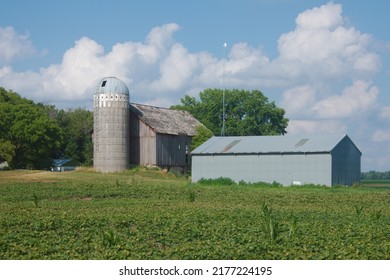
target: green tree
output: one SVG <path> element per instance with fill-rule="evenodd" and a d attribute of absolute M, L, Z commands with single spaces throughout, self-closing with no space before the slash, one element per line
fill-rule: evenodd
<path fill-rule="evenodd" d="M 268 98 L 259 90 L 254 90 L 250 91 L 233 89 L 234 90 L 225 90 L 225 135 L 235 136 L 254 135 L 281 135 L 285 134 L 288 123 L 288 119 L 284 117 L 285 110 L 276 106 L 274 102 L 269 102 Z M 170 107 L 176 109 L 185 110 L 189 112 L 216 135 L 220 135 L 222 126 L 223 116 L 223 108 L 222 104 L 223 90 L 219 89 L 207 89 L 199 94 L 199 100 L 193 97 L 187 95 L 180 100 L 182 104 Z"/>
<path fill-rule="evenodd" d="M 212 131 L 207 128 L 203 125 L 199 125 L 195 128 L 196 130 L 196 135 L 192 138 L 191 143 L 190 149 L 191 151 L 195 149 L 205 142 L 206 141 L 213 136 L 213 135 Z"/>
<path fill-rule="evenodd" d="M 10 164 L 12 163 L 15 153 L 15 146 L 9 141 L 4 140 L 0 139 L 0 163 L 4 161 L 6 161 Z"/>
<path fill-rule="evenodd" d="M 62 110 L 58 112 L 58 116 L 57 118 L 60 125 L 63 129 L 66 136 L 63 142 L 62 149 L 63 153 L 62 157 L 71 158 L 85 165 L 91 165 L 93 156 L 92 134 L 93 128 L 93 113 L 85 109 L 78 108 L 76 109 Z"/>
<path fill-rule="evenodd" d="M 11 167 L 16 168 L 40 168 L 49 167 L 52 159 L 59 151 L 62 140 L 62 131 L 55 120 L 48 115 L 48 108 L 42 104 L 36 104 L 32 101 L 22 97 L 17 93 L 0 88 L 0 132 L 0 138 L 3 154 L 3 158 L 7 157 L 7 160 Z"/>

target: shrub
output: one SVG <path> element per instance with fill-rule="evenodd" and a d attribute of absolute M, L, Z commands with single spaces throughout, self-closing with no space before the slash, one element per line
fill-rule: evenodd
<path fill-rule="evenodd" d="M 207 179 L 203 178 L 198 181 L 199 184 L 204 185 L 236 185 L 236 182 L 233 180 L 229 178 L 225 177 L 219 177 L 221 178 L 213 179 Z"/>

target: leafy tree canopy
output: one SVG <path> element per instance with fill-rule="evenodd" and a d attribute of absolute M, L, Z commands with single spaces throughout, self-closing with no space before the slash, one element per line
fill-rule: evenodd
<path fill-rule="evenodd" d="M 0 88 L 0 148 L 1 158 L 8 161 L 9 165 L 14 168 L 41 168 L 49 165 L 53 156 L 58 152 L 62 139 L 62 131 L 55 119 L 49 116 L 47 106 L 40 103 L 36 104 L 32 101 L 22 97 L 17 93 Z"/>
<path fill-rule="evenodd" d="M 61 147 L 61 151 L 64 153 L 60 156 L 67 158 L 71 158 L 85 165 L 92 165 L 93 155 L 92 133 L 93 127 L 93 113 L 85 109 L 79 108 L 75 109 L 63 110 L 58 111 L 57 117 L 59 125 L 62 127 L 66 136 Z"/>
<path fill-rule="evenodd" d="M 250 91 L 233 89 L 234 90 L 225 90 L 225 135 L 234 136 L 265 135 L 281 135 L 285 134 L 288 123 L 288 119 L 284 117 L 285 110 L 276 106 L 274 102 L 269 102 L 268 98 L 259 90 L 254 90 Z M 220 89 L 207 89 L 199 94 L 199 100 L 195 98 L 187 95 L 180 100 L 182 104 L 170 107 L 176 109 L 185 110 L 189 112 L 216 135 L 221 135 L 223 112 L 222 100 L 224 91 Z"/>
<path fill-rule="evenodd" d="M 192 138 L 190 150 L 192 151 L 198 147 L 206 141 L 213 136 L 213 133 L 207 128 L 203 125 L 198 125 L 196 128 L 196 135 Z"/>

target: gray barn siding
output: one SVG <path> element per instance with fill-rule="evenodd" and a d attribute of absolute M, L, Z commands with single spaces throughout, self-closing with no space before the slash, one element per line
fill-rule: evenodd
<path fill-rule="evenodd" d="M 132 128 L 130 134 L 130 165 L 154 165 L 163 167 L 176 166 L 183 166 L 187 165 L 186 158 L 186 145 L 189 147 L 191 141 L 191 137 L 183 135 L 173 135 L 156 133 L 151 127 L 147 125 L 141 120 L 131 113 L 131 119 L 130 123 Z"/>
<path fill-rule="evenodd" d="M 130 114 L 131 116 L 130 127 L 132 128 L 130 132 L 130 165 L 157 165 L 156 156 L 156 132 L 143 122 L 131 112 Z"/>
<path fill-rule="evenodd" d="M 351 185 L 355 183 L 360 182 L 361 170 L 361 153 L 358 149 L 353 143 L 348 136 L 345 136 L 332 151 L 332 185 Z"/>
<path fill-rule="evenodd" d="M 189 147 L 191 141 L 191 137 L 183 135 L 175 135 L 161 134 L 157 134 L 157 152 L 156 150 L 157 158 L 157 165 L 165 167 L 170 166 L 183 166 L 187 165 L 186 156 L 186 146 Z"/>
<path fill-rule="evenodd" d="M 130 165 L 154 165 L 162 167 L 181 167 L 185 168 L 189 165 L 186 147 L 189 147 L 192 138 L 196 133 L 196 127 L 202 124 L 197 120 L 188 112 L 179 110 L 174 110 L 139 104 L 131 103 L 130 108 L 130 128 L 131 126 L 130 137 L 131 142 L 130 149 Z"/>

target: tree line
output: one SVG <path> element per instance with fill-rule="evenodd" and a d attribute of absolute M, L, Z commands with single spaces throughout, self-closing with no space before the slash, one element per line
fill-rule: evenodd
<path fill-rule="evenodd" d="M 0 163 L 6 160 L 12 169 L 23 168 L 31 169 L 35 168 L 40 169 L 50 167 L 53 159 L 58 158 L 71 158 L 83 165 L 93 165 L 93 146 L 92 142 L 93 124 L 93 112 L 81 108 L 64 110 L 58 109 L 54 106 L 41 103 L 36 103 L 12 91 L 8 91 L 0 87 Z M 187 95 L 181 99 L 181 103 L 170 108 L 188 111 L 204 125 L 196 128 L 198 133 L 192 140 L 191 150 L 197 147 L 213 135 L 220 135 L 223 121 L 225 120 L 226 128 L 224 135 L 228 136 L 261 135 L 278 135 L 285 134 L 288 123 L 288 119 L 284 117 L 285 111 L 278 107 L 258 90 L 236 90 L 207 89 L 199 93 L 199 99 Z M 225 95 L 225 110 L 223 110 L 222 101 Z"/>
<path fill-rule="evenodd" d="M 362 171 L 361 178 L 364 180 L 390 180 L 390 171 L 378 172 L 380 171 L 375 171 L 371 170 L 373 171 L 363 172 Z"/>
<path fill-rule="evenodd" d="M 41 103 L 36 103 L 26 98 L 21 97 L 18 93 L 12 91 L 8 91 L 0 87 L 0 162 L 7 161 L 11 169 L 25 168 L 30 169 L 34 168 L 39 169 L 50 167 L 53 159 L 58 158 L 71 158 L 77 161 L 81 164 L 88 165 L 92 164 L 93 149 L 92 142 L 93 113 L 85 109 L 73 109 L 65 110 L 56 108 L 52 105 L 48 105 Z"/>

